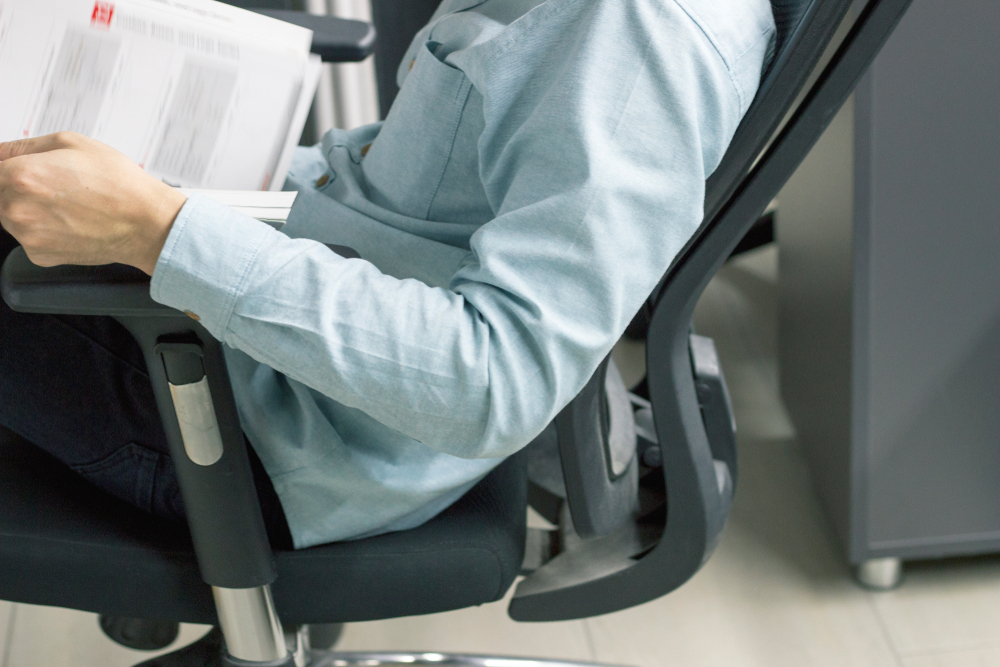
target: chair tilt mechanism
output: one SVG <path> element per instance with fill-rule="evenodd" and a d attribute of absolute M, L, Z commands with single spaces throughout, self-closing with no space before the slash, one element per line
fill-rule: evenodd
<path fill-rule="evenodd" d="M 649 402 L 637 399 L 624 412 L 606 399 L 607 362 L 556 419 L 555 430 L 566 486 L 565 500 L 527 483 L 525 455 L 512 456 L 452 507 L 421 527 L 388 535 L 294 551 L 273 551 L 268 543 L 220 343 L 186 315 L 151 301 L 146 274 L 125 266 L 38 268 L 18 248 L 2 268 L 2 295 L 12 309 L 24 312 L 113 316 L 131 332 L 143 350 L 187 511 L 190 530 L 144 513 L 95 489 L 27 442 L 0 438 L 0 600 L 77 608 L 114 616 L 212 624 L 221 629 L 190 647 L 146 663 L 150 665 L 312 666 L 433 663 L 487 665 L 488 659 L 477 656 L 336 654 L 309 648 L 308 625 L 380 619 L 455 609 L 501 599 L 519 573 L 528 575 L 518 585 L 508 612 L 517 621 L 547 621 L 587 617 L 635 606 L 672 591 L 693 576 L 711 554 L 727 518 L 737 480 L 735 439 L 728 397 L 711 340 L 691 336 L 690 317 L 704 287 L 810 149 L 891 32 L 911 0 L 871 0 L 860 13 L 848 37 L 767 152 L 753 164 L 798 95 L 851 4 L 851 0 L 771 0 L 779 31 L 774 60 L 720 167 L 708 181 L 705 221 L 652 296 L 647 355 Z M 317 53 L 362 56 L 371 49 L 371 28 L 353 26 L 347 39 L 338 24 L 315 24 Z M 528 532 L 525 518 L 528 499 L 557 529 Z M 616 446 L 623 433 L 632 437 L 624 457 Z M 504 659 L 505 665 L 566 663 Z M 320 44 L 331 35 L 349 44 Z"/>

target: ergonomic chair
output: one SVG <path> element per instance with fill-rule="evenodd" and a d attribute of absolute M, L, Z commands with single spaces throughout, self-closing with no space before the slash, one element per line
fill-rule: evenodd
<path fill-rule="evenodd" d="M 782 130 L 755 164 L 848 10 L 852 0 L 772 0 L 779 33 L 772 64 L 720 167 L 708 181 L 705 222 L 670 267 L 654 294 L 647 356 L 650 402 L 625 416 L 606 399 L 607 361 L 558 417 L 554 429 L 565 479 L 566 502 L 536 487 L 529 494 L 523 454 L 511 457 L 444 513 L 419 528 L 368 539 L 272 553 L 266 537 L 219 343 L 190 318 L 150 300 L 146 275 L 124 266 L 37 268 L 18 250 L 10 255 L 2 270 L 2 296 L 16 311 L 115 316 L 143 347 L 187 508 L 190 534 L 99 492 L 32 446 L 16 440 L 0 444 L 0 598 L 142 618 L 159 618 L 219 625 L 217 638 L 155 665 L 255 665 L 500 664 L 472 656 L 336 654 L 309 650 L 304 624 L 359 621 L 443 611 L 498 600 L 525 567 L 508 611 L 516 621 L 544 621 L 588 617 L 633 606 L 666 594 L 688 580 L 710 556 L 726 520 L 737 479 L 732 419 L 722 375 L 709 340 L 691 336 L 690 317 L 702 289 L 811 147 L 885 41 L 911 0 L 869 0 L 839 50 Z M 560 529 L 526 539 L 525 512 L 530 496 L 532 504 Z M 613 446 L 629 417 L 638 435 L 626 457 Z M 192 410 L 216 416 L 202 422 L 200 434 L 190 428 Z M 528 664 L 504 659 L 504 666 Z"/>

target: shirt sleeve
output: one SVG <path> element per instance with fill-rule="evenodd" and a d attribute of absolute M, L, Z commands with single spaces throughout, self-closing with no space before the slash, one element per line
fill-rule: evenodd
<path fill-rule="evenodd" d="M 446 287 L 391 277 L 366 260 L 342 259 L 317 242 L 291 238 L 204 198 L 192 197 L 179 214 L 153 275 L 152 298 L 196 315 L 214 336 L 315 390 L 435 449 L 465 458 L 495 458 L 523 448 L 578 393 L 701 220 L 705 178 L 716 167 L 745 109 L 728 65 L 696 22 L 675 3 L 650 0 L 586 2 L 544 2 L 493 40 L 438 57 L 465 72 L 483 99 L 486 126 L 479 143 L 481 177 L 496 217 L 473 235 L 470 248 Z"/>

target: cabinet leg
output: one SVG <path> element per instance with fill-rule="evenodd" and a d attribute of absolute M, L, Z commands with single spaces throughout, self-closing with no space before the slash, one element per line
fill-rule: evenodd
<path fill-rule="evenodd" d="M 874 558 L 864 562 L 857 566 L 855 573 L 857 580 L 861 586 L 869 589 L 883 591 L 894 589 L 902 582 L 902 561 L 898 558 Z"/>

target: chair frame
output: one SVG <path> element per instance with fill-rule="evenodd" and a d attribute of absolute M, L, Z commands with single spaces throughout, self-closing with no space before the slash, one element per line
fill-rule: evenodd
<path fill-rule="evenodd" d="M 653 420 L 663 463 L 662 471 L 643 477 L 661 494 L 659 474 L 666 489 L 663 501 L 628 519 L 618 531 L 591 540 L 547 564 L 519 584 L 510 606 L 510 617 L 523 621 L 544 621 L 593 616 L 634 606 L 667 594 L 689 580 L 707 560 L 717 544 L 730 509 L 733 494 L 720 483 L 720 463 L 727 459 L 726 442 L 709 438 L 709 432 L 719 432 L 718 424 L 705 424 L 704 397 L 699 397 L 690 333 L 693 310 L 705 287 L 811 149 L 878 53 L 913 0 L 869 0 L 840 46 L 780 133 L 760 155 L 793 104 L 851 6 L 851 0 L 813 0 L 794 20 L 760 89 L 720 165 L 707 184 L 705 221 L 673 263 L 651 298 L 653 309 L 647 341 L 647 370 Z M 574 516 L 572 475 L 566 474 L 570 509 Z M 576 400 L 566 410 L 581 409 Z M 725 402 L 725 397 L 714 396 L 714 403 Z M 735 485 L 736 469 L 728 470 Z"/>

